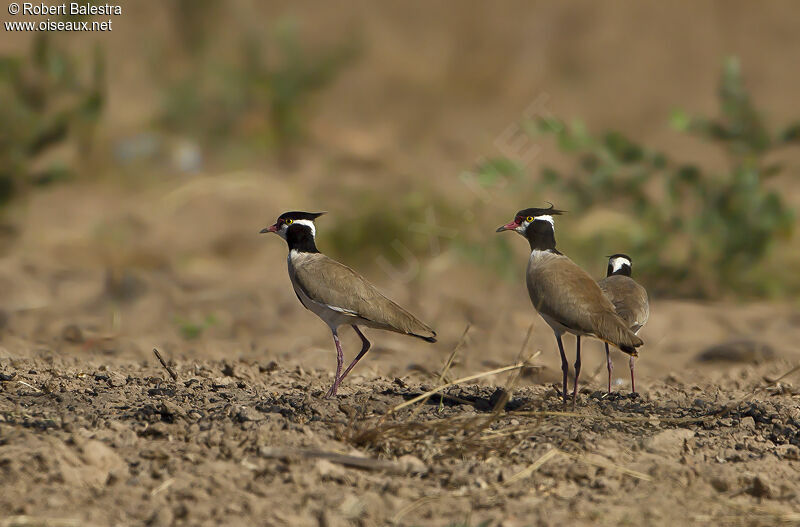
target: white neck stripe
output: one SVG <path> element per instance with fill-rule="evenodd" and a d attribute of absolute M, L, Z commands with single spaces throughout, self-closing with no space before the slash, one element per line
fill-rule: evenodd
<path fill-rule="evenodd" d="M 623 257 L 616 257 L 611 262 L 612 268 L 612 272 L 617 272 L 625 266 L 631 266 L 631 262 L 627 259 Z"/>
<path fill-rule="evenodd" d="M 541 220 L 549 222 L 553 227 L 554 225 L 554 221 L 552 216 L 548 215 L 543 215 L 541 216 L 537 216 L 533 219 L 537 220 Z"/>
<path fill-rule="evenodd" d="M 293 225 L 297 224 L 302 225 L 309 227 L 311 231 L 312 237 L 315 237 L 315 226 L 312 220 L 299 219 L 301 220 L 296 220 L 292 223 Z"/>

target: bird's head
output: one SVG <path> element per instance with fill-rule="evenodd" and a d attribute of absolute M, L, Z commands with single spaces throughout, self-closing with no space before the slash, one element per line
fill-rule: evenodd
<path fill-rule="evenodd" d="M 510 230 L 516 232 L 526 238 L 530 238 L 528 228 L 537 231 L 539 230 L 552 232 L 554 226 L 553 215 L 559 215 L 565 212 L 554 208 L 551 203 L 549 208 L 529 208 L 518 211 L 512 221 L 498 228 L 495 232 L 501 232 Z"/>
<path fill-rule="evenodd" d="M 315 213 L 298 211 L 284 212 L 279 216 L 274 224 L 261 230 L 260 233 L 276 233 L 285 240 L 290 229 L 296 231 L 306 230 L 311 233 L 312 239 L 315 235 L 315 227 L 314 220 L 326 212 Z"/>
<path fill-rule="evenodd" d="M 619 253 L 609 256 L 607 271 L 607 276 L 618 275 L 631 276 L 632 268 L 632 259 L 626 254 Z"/>

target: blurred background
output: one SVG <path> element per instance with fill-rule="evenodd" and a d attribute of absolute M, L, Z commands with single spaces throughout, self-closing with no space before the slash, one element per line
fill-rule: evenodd
<path fill-rule="evenodd" d="M 543 361 L 532 382 L 559 378 L 551 332 L 532 310 L 523 284 L 528 244 L 514 235 L 493 233 L 519 209 L 551 202 L 570 213 L 556 219 L 559 247 L 597 279 L 605 274 L 607 254 L 630 253 L 635 275 L 654 299 L 641 362 L 645 377 L 672 370 L 715 371 L 704 359 L 744 362 L 793 359 L 800 334 L 800 248 L 796 224 L 800 195 L 799 16 L 793 3 L 703 2 L 573 2 L 341 3 L 173 0 L 155 3 L 125 2 L 109 33 L 2 32 L 0 56 L 0 358 L 57 355 L 110 361 L 148 358 L 153 345 L 182 358 L 231 358 L 328 369 L 335 363 L 328 329 L 298 304 L 286 274 L 284 241 L 256 234 L 286 210 L 329 211 L 318 221 L 319 249 L 355 268 L 438 330 L 442 343 L 432 346 L 374 332 L 375 348 L 356 374 L 399 374 L 438 368 L 469 322 L 473 325 L 459 367 L 470 371 L 514 360 L 530 323 Z M 604 363 L 600 343 L 586 360 L 597 375 Z M 3 9 L 2 22 L 48 18 L 12 16 Z M 358 340 L 348 333 L 344 349 L 355 353 Z"/>

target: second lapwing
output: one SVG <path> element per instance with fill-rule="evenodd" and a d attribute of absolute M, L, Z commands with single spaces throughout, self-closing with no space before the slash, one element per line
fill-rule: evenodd
<path fill-rule="evenodd" d="M 628 255 L 619 253 L 609 256 L 606 276 L 597 283 L 606 296 L 612 303 L 618 316 L 623 319 L 633 333 L 637 334 L 647 322 L 649 317 L 649 303 L 647 291 L 631 277 L 632 271 L 632 260 Z M 611 393 L 611 378 L 613 367 L 610 354 L 608 341 L 605 345 L 608 375 L 608 393 Z M 629 363 L 632 393 L 636 393 L 634 374 L 634 356 L 630 356 Z"/>
<path fill-rule="evenodd" d="M 561 337 L 566 332 L 574 334 L 576 338 L 575 378 L 572 399 L 574 405 L 577 394 L 581 364 L 580 349 L 580 336 L 593 336 L 613 345 L 632 356 L 638 355 L 636 349 L 644 342 L 631 331 L 627 323 L 618 316 L 611 301 L 605 296 L 596 281 L 569 258 L 556 249 L 553 216 L 565 212 L 555 209 L 551 204 L 550 208 L 531 208 L 520 210 L 511 222 L 498 228 L 497 232 L 514 231 L 528 240 L 531 250 L 526 275 L 527 288 L 534 307 L 554 332 L 561 357 L 563 380 L 563 399 L 567 402 L 567 380 L 569 368 Z"/>
<path fill-rule="evenodd" d="M 316 229 L 315 221 L 322 213 L 294 211 L 281 214 L 273 225 L 263 229 L 260 233 L 276 233 L 286 241 L 289 249 L 288 262 L 289 276 L 295 292 L 301 303 L 325 322 L 331 330 L 337 351 L 337 368 L 334 382 L 327 394 L 328 398 L 335 395 L 341 382 L 370 348 L 370 343 L 358 326 L 363 326 L 391 331 L 417 337 L 429 342 L 436 342 L 436 332 L 406 310 L 386 297 L 374 286 L 352 269 L 320 253 L 315 244 Z M 338 334 L 338 328 L 343 325 L 350 325 L 362 341 L 362 349 L 346 369 L 342 372 L 344 357 Z"/>

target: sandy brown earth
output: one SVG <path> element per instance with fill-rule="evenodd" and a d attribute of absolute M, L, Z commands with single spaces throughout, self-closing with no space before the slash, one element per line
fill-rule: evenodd
<path fill-rule="evenodd" d="M 576 409 L 563 408 L 553 387 L 528 384 L 525 372 L 503 411 L 503 393 L 494 386 L 467 385 L 447 389 L 444 404 L 436 397 L 386 417 L 391 409 L 434 385 L 412 377 L 354 377 L 335 401 L 321 398 L 331 379 L 326 370 L 286 369 L 281 363 L 258 361 L 177 361 L 175 383 L 155 360 L 116 365 L 94 360 L 89 363 L 53 356 L 5 361 L 0 376 L 0 472 L 2 525 L 560 525 L 664 525 L 673 523 L 768 525 L 799 522 L 800 411 L 796 391 L 784 382 L 769 384 L 761 376 L 773 367 L 734 367 L 716 383 L 685 383 L 671 377 L 648 383 L 641 396 L 633 398 L 624 389 L 610 396 L 592 387 L 582 391 Z M 494 379 L 502 386 L 509 374 Z"/>

